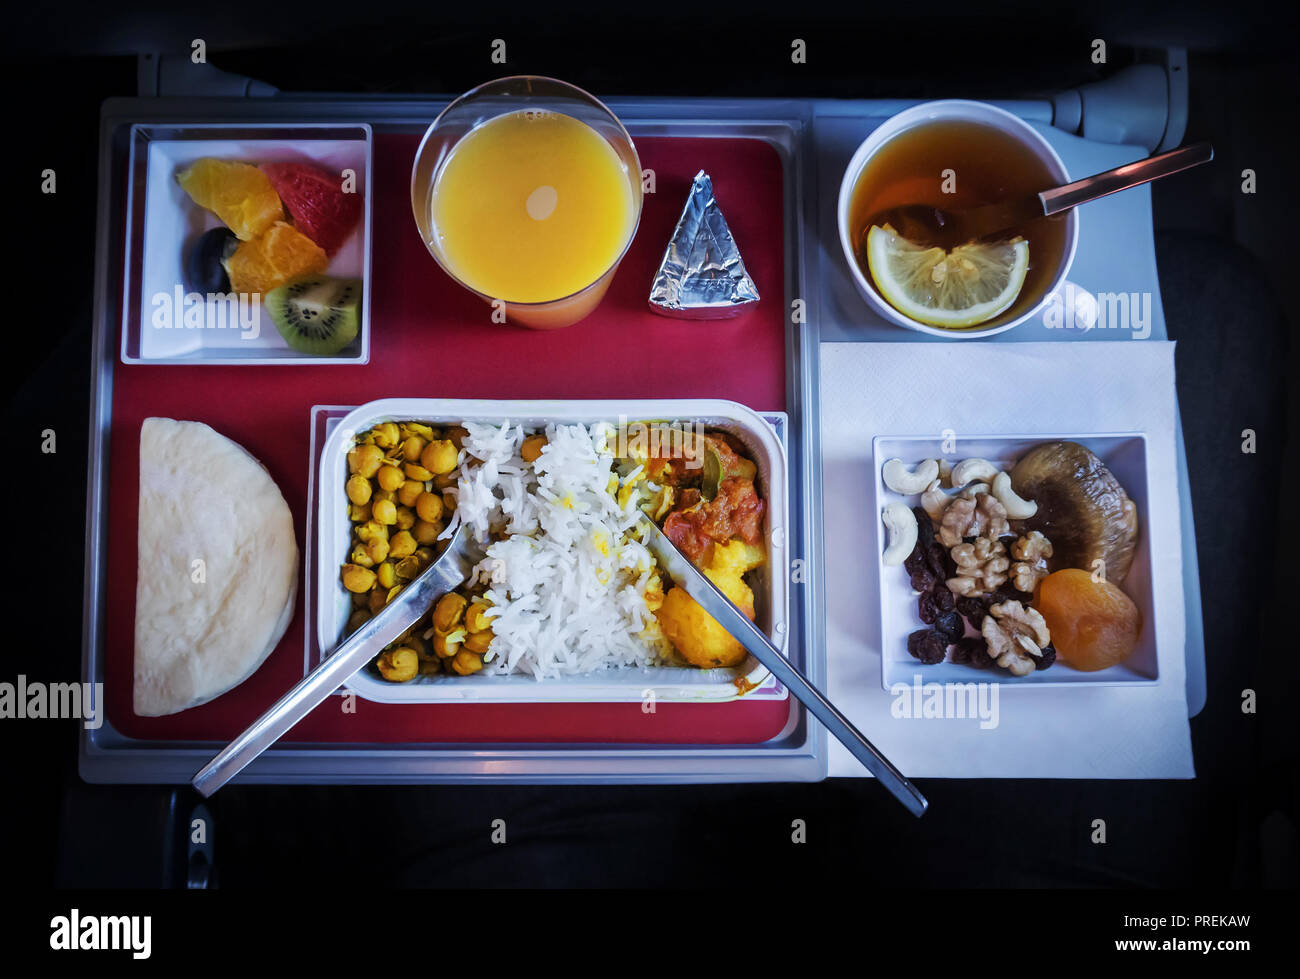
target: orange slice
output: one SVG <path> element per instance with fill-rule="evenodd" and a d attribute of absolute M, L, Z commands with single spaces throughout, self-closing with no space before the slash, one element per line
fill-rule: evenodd
<path fill-rule="evenodd" d="M 275 222 L 284 219 L 284 210 L 279 197 L 267 176 L 256 167 L 245 163 L 214 158 L 201 158 L 177 175 L 177 181 L 195 203 L 216 215 L 241 240 L 248 241 L 263 233 Z"/>
<path fill-rule="evenodd" d="M 268 292 L 288 282 L 325 271 L 329 263 L 327 253 L 299 231 L 283 221 L 277 221 L 259 238 L 241 243 L 226 264 L 233 292 L 251 294 Z"/>

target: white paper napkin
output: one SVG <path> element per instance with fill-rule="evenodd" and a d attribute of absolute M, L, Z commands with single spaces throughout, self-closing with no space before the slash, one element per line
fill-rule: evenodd
<path fill-rule="evenodd" d="M 820 349 L 828 680 L 828 696 L 907 775 L 917 777 L 1194 778 L 1185 689 L 1185 633 L 1175 436 L 1174 343 L 1147 341 L 1095 343 L 825 343 Z M 1032 689 L 1005 682 L 998 686 L 997 726 L 984 727 L 978 718 L 898 718 L 897 698 L 881 686 L 879 603 L 875 594 L 879 520 L 872 503 L 872 438 L 877 435 L 937 435 L 947 429 L 983 434 L 1146 433 L 1150 500 L 1143 532 L 1150 535 L 1159 681 L 1156 685 Z M 834 738 L 830 738 L 829 776 L 863 776 L 867 772 Z"/>

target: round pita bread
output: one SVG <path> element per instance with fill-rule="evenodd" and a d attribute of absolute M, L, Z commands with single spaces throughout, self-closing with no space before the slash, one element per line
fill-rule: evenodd
<path fill-rule="evenodd" d="M 134 675 L 134 711 L 143 717 L 170 714 L 210 701 L 246 680 L 275 648 L 292 618 L 297 588 L 298 551 L 291 512 L 280 491 L 263 466 L 243 448 L 202 423 L 148 417 L 141 427 Z"/>

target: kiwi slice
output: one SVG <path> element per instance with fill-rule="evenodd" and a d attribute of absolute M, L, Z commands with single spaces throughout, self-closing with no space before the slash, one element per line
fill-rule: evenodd
<path fill-rule="evenodd" d="M 363 286 L 359 279 L 343 279 L 328 277 L 305 278 L 280 286 L 266 294 L 262 305 L 269 312 L 278 331 L 291 348 L 302 353 L 318 356 L 331 356 L 342 350 L 357 336 L 359 325 L 358 308 Z"/>

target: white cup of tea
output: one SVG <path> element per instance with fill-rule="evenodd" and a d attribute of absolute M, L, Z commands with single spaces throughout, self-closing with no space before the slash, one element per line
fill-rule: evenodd
<path fill-rule="evenodd" d="M 990 104 L 967 100 L 941 100 L 916 105 L 887 119 L 863 141 L 848 164 L 841 185 L 837 210 L 838 231 L 845 259 L 857 289 L 869 306 L 889 322 L 927 334 L 950 339 L 972 339 L 1004 332 L 1038 316 L 1054 294 L 1063 287 L 1077 247 L 1078 218 L 1076 209 L 1046 221 L 1060 222 L 1051 227 L 1051 247 L 1030 248 L 1030 269 L 1019 296 L 1004 312 L 979 325 L 962 328 L 947 328 L 923 323 L 899 311 L 876 289 L 859 246 L 866 227 L 854 226 L 864 218 L 855 212 L 855 194 L 864 177 L 874 178 L 882 160 L 903 144 L 894 140 L 915 141 L 925 127 L 937 126 L 932 135 L 947 131 L 977 133 L 971 126 L 988 127 L 991 140 L 1011 138 L 1018 162 L 1032 170 L 1031 160 L 1036 160 L 1038 186 L 1007 188 L 1008 196 L 1023 195 L 1067 183 L 1071 180 L 1058 154 L 1038 131 L 1014 114 Z M 933 180 L 936 188 L 947 178 L 960 188 L 965 166 L 963 162 L 963 142 L 957 141 L 942 157 L 928 156 L 951 162 L 915 176 Z M 964 204 L 935 199 L 923 201 L 899 200 L 893 203 L 923 203 L 955 209 L 996 200 L 968 201 Z"/>

